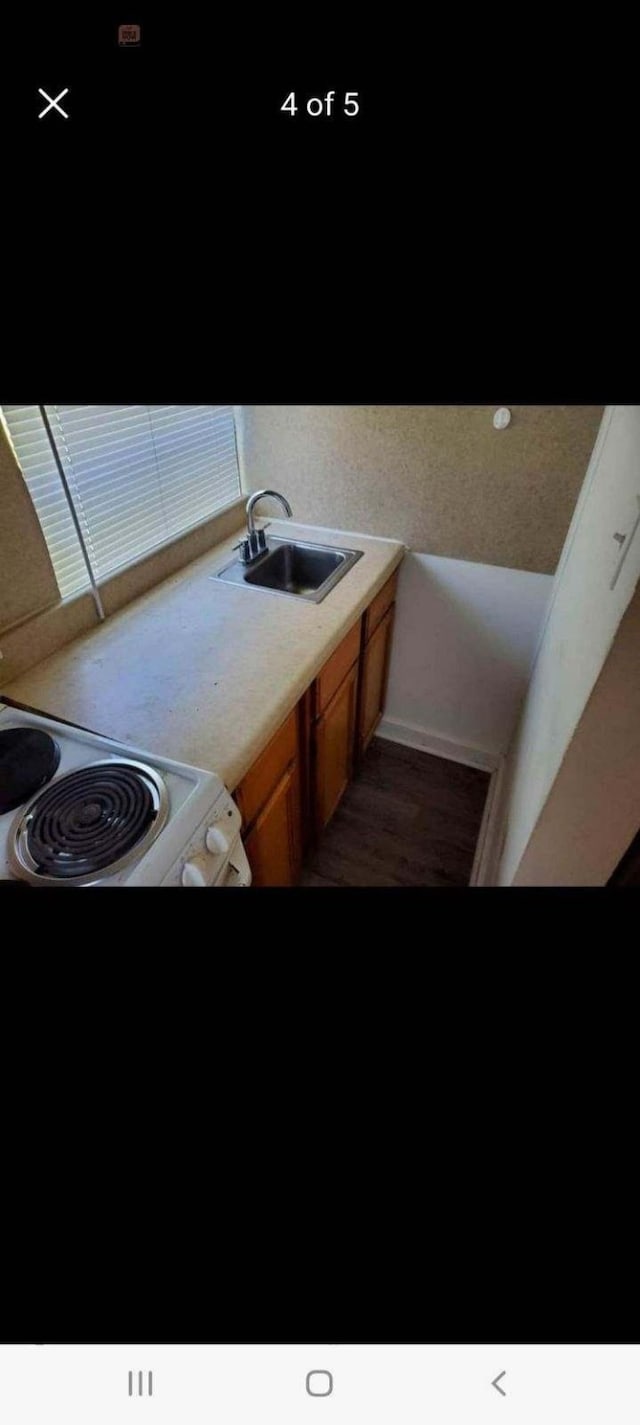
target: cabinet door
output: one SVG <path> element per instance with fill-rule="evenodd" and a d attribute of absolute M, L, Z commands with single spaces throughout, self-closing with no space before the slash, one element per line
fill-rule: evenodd
<path fill-rule="evenodd" d="M 250 827 L 279 783 L 289 765 L 299 757 L 298 734 L 298 711 L 297 707 L 280 727 L 236 788 L 233 794 L 242 816 L 245 829 Z"/>
<path fill-rule="evenodd" d="M 358 742 L 360 756 L 365 751 L 382 716 L 384 706 L 394 612 L 395 606 L 392 605 L 372 635 L 363 652 Z"/>
<path fill-rule="evenodd" d="M 352 776 L 355 738 L 358 667 L 356 662 L 325 710 L 315 723 L 314 734 L 314 768 L 316 829 L 321 830 L 331 818 Z"/>
<path fill-rule="evenodd" d="M 300 784 L 298 761 L 294 761 L 287 769 L 267 802 L 259 814 L 244 844 L 252 873 L 252 883 L 256 886 L 291 886 L 297 882 L 300 870 L 302 850 L 301 841 Z"/>

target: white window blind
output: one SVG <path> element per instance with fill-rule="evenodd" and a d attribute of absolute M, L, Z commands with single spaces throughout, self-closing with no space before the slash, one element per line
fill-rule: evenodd
<path fill-rule="evenodd" d="M 241 494 L 232 406 L 56 406 L 45 407 L 97 582 L 232 503 Z M 63 598 L 87 586 L 89 582 L 80 546 L 38 407 L 3 407 L 14 446 L 43 529 Z"/>

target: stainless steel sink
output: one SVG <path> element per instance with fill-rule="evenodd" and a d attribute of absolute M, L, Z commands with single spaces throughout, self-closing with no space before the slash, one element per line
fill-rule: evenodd
<path fill-rule="evenodd" d="M 318 592 L 332 574 L 344 564 L 346 555 L 333 549 L 313 549 L 303 545 L 287 542 L 270 551 L 263 560 L 258 561 L 259 567 L 247 570 L 245 582 L 303 597 L 308 597 Z"/>
<path fill-rule="evenodd" d="M 283 537 L 271 536 L 267 540 L 267 551 L 249 564 L 236 559 L 213 577 L 237 584 L 242 584 L 267 591 L 305 599 L 320 603 L 362 555 L 362 551 L 349 550 L 287 539 Z"/>

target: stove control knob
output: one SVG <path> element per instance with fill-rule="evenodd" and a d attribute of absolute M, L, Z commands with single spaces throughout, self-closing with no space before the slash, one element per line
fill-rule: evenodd
<path fill-rule="evenodd" d="M 204 856 L 195 856 L 184 864 L 181 877 L 182 886 L 205 886 L 208 884 L 207 863 L 208 858 Z"/>
<path fill-rule="evenodd" d="M 214 855 L 226 855 L 230 848 L 230 842 L 228 838 L 219 826 L 210 826 L 206 833 L 205 843 L 208 851 Z"/>

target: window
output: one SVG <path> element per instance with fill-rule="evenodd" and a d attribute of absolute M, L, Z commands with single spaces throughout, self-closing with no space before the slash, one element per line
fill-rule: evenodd
<path fill-rule="evenodd" d="M 241 494 L 233 412 L 231 406 L 60 406 L 45 407 L 96 583 L 231 504 Z M 39 406 L 4 406 L 3 415 L 46 540 L 63 599 L 89 587 L 89 579 L 78 536 Z"/>

